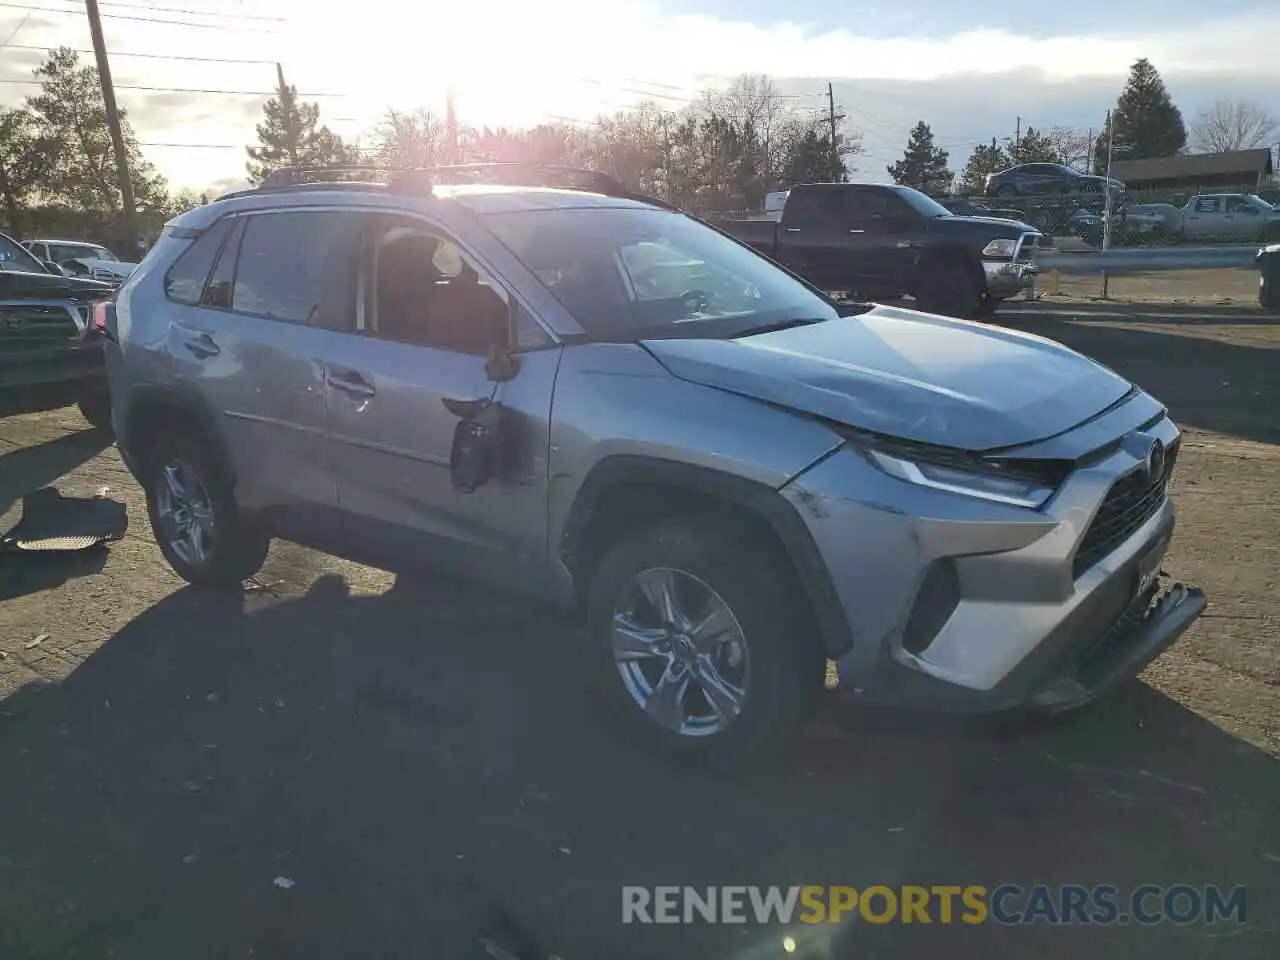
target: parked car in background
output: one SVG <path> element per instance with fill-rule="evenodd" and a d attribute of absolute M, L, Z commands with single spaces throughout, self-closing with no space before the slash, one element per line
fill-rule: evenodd
<path fill-rule="evenodd" d="M 1182 210 L 1172 204 L 1162 203 L 1140 203 L 1123 208 L 1123 225 L 1130 242 L 1147 245 L 1175 242 L 1182 233 L 1183 216 Z"/>
<path fill-rule="evenodd" d="M 533 596 L 582 621 L 581 647 L 539 651 L 569 657 L 623 723 L 664 753 L 728 768 L 785 748 L 821 698 L 829 660 L 845 697 L 952 711 L 1077 708 L 1137 674 L 1189 627 L 1206 605 L 1202 592 L 1160 580 L 1175 521 L 1169 490 L 1181 435 L 1160 402 L 1096 362 L 1044 338 L 891 307 L 838 303 L 722 231 L 598 175 L 547 167 L 543 186 L 506 164 L 416 171 L 379 183 L 308 183 L 316 171 L 278 170 L 262 186 L 179 216 L 106 311 L 106 348 L 119 450 L 145 492 L 154 535 L 173 570 L 196 585 L 236 587 L 260 567 L 275 536 L 396 571 L 423 566 Z M 953 236 L 966 257 L 980 242 L 1012 260 L 1028 237 L 998 222 L 962 223 L 911 191 L 889 195 L 941 226 L 935 235 L 903 217 L 902 244 Z M 854 188 L 842 194 L 793 190 L 782 223 L 797 222 L 791 203 L 809 198 L 848 214 L 843 197 L 875 197 Z M 895 241 L 866 248 L 868 259 L 903 248 Z"/>
<path fill-rule="evenodd" d="M 102 350 L 91 321 L 91 309 L 111 295 L 112 286 L 88 279 L 68 277 L 47 268 L 13 239 L 0 233 L 0 415 L 56 408 L 75 403 L 93 427 L 110 426 L 110 408 Z"/>
<path fill-rule="evenodd" d="M 1271 242 L 1280 239 L 1280 211 L 1254 194 L 1233 193 L 1229 194 L 1204 194 L 1193 197 L 1182 210 L 1182 233 L 1187 240 L 1213 240 L 1235 242 Z"/>
<path fill-rule="evenodd" d="M 85 277 L 118 286 L 138 265 L 134 262 L 122 261 L 103 245 L 75 241 L 38 239 L 23 242 L 26 249 L 43 262 L 55 264 L 66 276 Z"/>
<path fill-rule="evenodd" d="M 1083 174 L 1063 164 L 1047 163 L 1034 163 L 1020 165 L 986 176 L 985 195 L 992 197 L 1013 197 L 1078 196 L 1092 194 L 1104 194 L 1109 185 L 1113 197 L 1123 195 L 1126 187 L 1120 180 Z"/>
<path fill-rule="evenodd" d="M 854 297 L 873 300 L 912 296 L 924 311 L 965 318 L 991 315 L 1003 300 L 1029 287 L 1036 271 L 1034 260 L 1043 235 L 1022 221 L 959 216 L 915 189 L 887 184 L 825 183 L 795 186 L 789 191 L 779 220 L 724 220 L 715 225 L 825 290 L 846 292 Z"/>
<path fill-rule="evenodd" d="M 991 217 L 999 219 L 1018 221 L 1025 221 L 1026 213 L 1015 208 L 1005 207 L 997 207 L 973 198 L 953 196 L 933 197 L 953 214 L 960 216 L 968 216 Z"/>

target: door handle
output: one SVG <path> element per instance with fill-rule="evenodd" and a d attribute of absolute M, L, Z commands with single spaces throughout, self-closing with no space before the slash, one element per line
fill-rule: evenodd
<path fill-rule="evenodd" d="M 372 384 L 359 373 L 354 370 L 329 368 L 326 372 L 326 382 L 335 389 L 354 398 L 368 398 L 374 396 L 376 392 Z"/>
<path fill-rule="evenodd" d="M 204 359 L 219 355 L 221 350 L 211 335 L 205 331 L 185 340 L 184 345 L 188 351 L 200 359 Z"/>
<path fill-rule="evenodd" d="M 851 234 L 863 234 L 866 232 L 865 229 L 850 229 L 848 232 Z"/>
<path fill-rule="evenodd" d="M 800 228 L 791 227 L 787 227 L 783 230 L 788 233 L 797 233 L 801 232 Z"/>

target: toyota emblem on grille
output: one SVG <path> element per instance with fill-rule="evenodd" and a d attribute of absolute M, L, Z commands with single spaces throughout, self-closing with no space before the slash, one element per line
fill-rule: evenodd
<path fill-rule="evenodd" d="M 1147 472 L 1152 480 L 1158 480 L 1163 476 L 1166 457 L 1164 444 L 1158 439 L 1153 442 L 1147 459 Z"/>

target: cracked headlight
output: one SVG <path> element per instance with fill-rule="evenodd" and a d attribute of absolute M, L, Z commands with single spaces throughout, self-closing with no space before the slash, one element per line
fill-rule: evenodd
<path fill-rule="evenodd" d="M 930 462 L 924 459 L 911 458 L 872 447 L 863 447 L 863 452 L 874 465 L 887 474 L 901 480 L 932 489 L 964 495 L 992 502 L 1032 509 L 1038 509 L 1055 493 L 1056 487 L 1034 478 L 1004 474 L 994 463 L 988 468 L 973 468 Z"/>

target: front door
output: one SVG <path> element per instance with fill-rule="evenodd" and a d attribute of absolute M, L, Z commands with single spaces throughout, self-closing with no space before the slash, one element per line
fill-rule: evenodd
<path fill-rule="evenodd" d="M 1188 239 L 1205 239 L 1221 237 L 1226 228 L 1221 198 L 1216 196 L 1208 196 L 1195 199 L 1184 215 L 1184 233 Z"/>
<path fill-rule="evenodd" d="M 401 215 L 367 215 L 361 264 L 361 302 L 346 330 L 332 332 L 324 367 L 326 404 L 344 542 L 362 559 L 393 570 L 428 565 L 523 587 L 546 569 L 546 453 L 552 391 L 558 352 L 550 349 L 525 355 L 514 378 L 498 384 L 486 372 L 486 315 L 511 316 L 508 294 L 482 266 L 432 221 Z M 458 416 L 446 402 L 488 400 L 504 405 L 511 441 L 502 476 L 470 494 L 456 490 L 451 480 L 450 457 Z"/>

